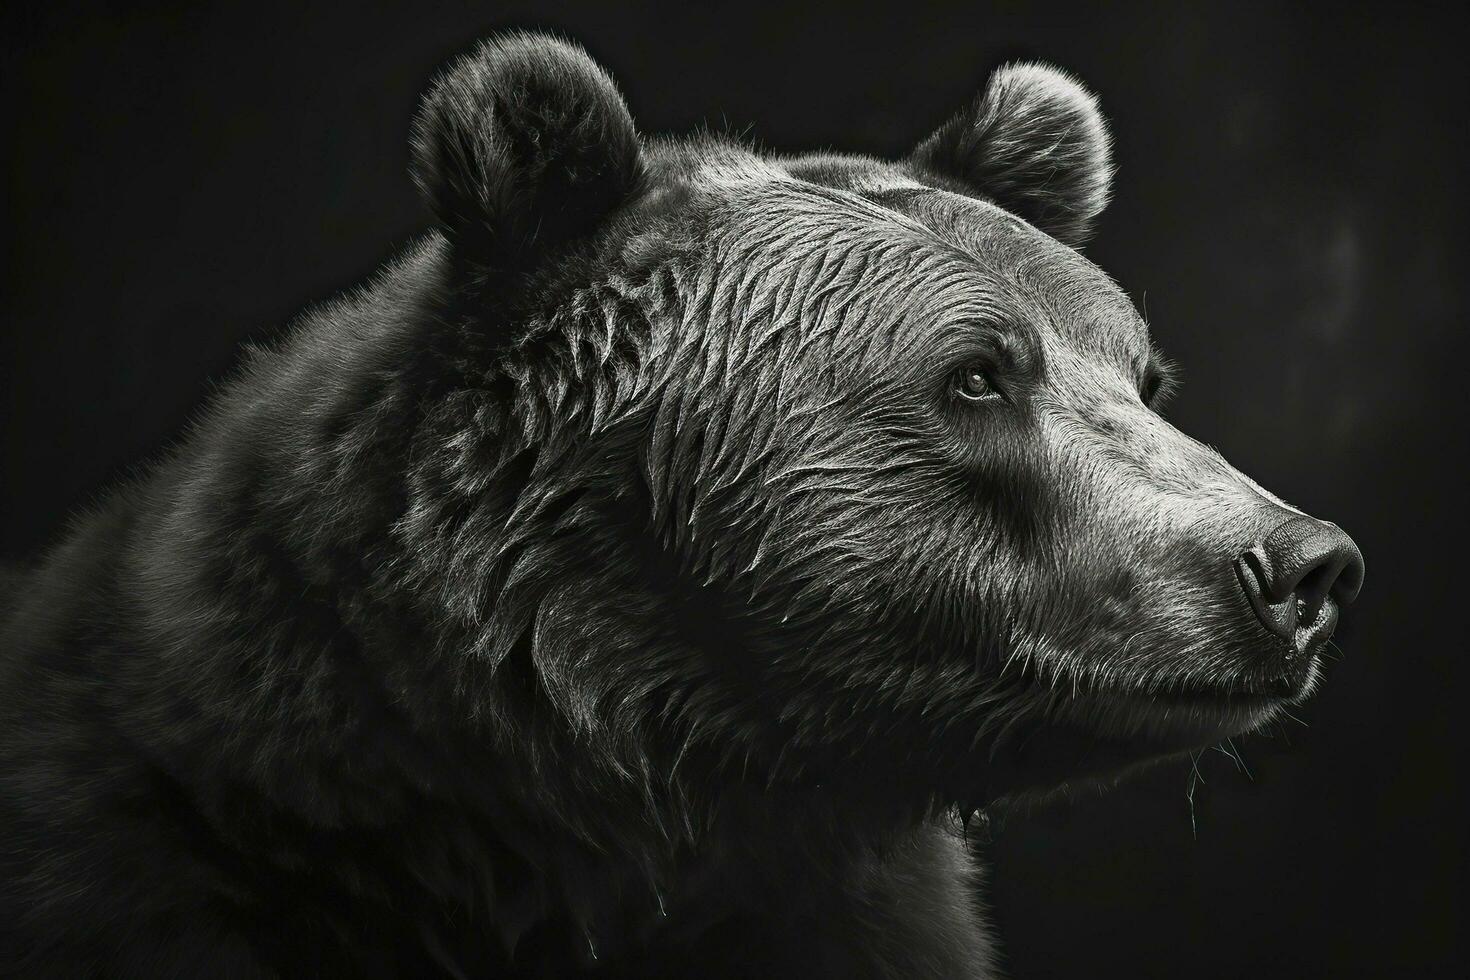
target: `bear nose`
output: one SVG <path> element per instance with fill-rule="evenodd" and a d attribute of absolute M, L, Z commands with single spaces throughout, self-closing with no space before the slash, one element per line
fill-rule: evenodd
<path fill-rule="evenodd" d="M 1300 515 L 1277 526 L 1258 544 L 1236 559 L 1236 573 L 1257 616 L 1268 631 L 1290 641 L 1300 649 L 1327 640 L 1335 626 L 1338 609 L 1356 599 L 1364 577 L 1364 560 L 1354 541 L 1336 525 Z M 1322 607 L 1329 606 L 1324 616 Z"/>

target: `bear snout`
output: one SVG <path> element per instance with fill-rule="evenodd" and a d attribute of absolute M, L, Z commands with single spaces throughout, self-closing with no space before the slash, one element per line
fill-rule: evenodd
<path fill-rule="evenodd" d="M 1287 642 L 1296 653 L 1305 653 L 1325 643 L 1335 629 L 1340 610 L 1358 596 L 1364 576 L 1364 561 L 1356 543 L 1337 526 L 1301 514 L 1278 525 L 1258 543 L 1236 558 L 1234 567 L 1245 596 L 1261 625 L 1271 634 Z"/>

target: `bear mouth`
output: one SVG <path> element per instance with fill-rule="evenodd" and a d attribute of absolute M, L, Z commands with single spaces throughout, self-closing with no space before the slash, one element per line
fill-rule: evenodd
<path fill-rule="evenodd" d="M 1339 604 L 1331 597 L 1326 597 L 1314 608 L 1294 594 L 1275 604 L 1258 588 L 1252 589 L 1246 588 L 1245 592 L 1255 624 L 1270 638 L 1270 642 L 1288 658 L 1299 656 L 1304 659 L 1323 650 L 1335 632 L 1340 614 Z M 1243 582 L 1249 578 L 1237 568 Z"/>
<path fill-rule="evenodd" d="M 1319 670 L 1316 654 L 1294 659 L 1265 683 L 1255 679 L 1231 688 L 1204 688 L 1159 692 L 1096 690 L 1078 695 L 1046 718 L 1033 723 L 1006 744 L 994 747 L 985 795 L 992 800 L 1011 799 L 1055 791 L 1064 786 L 1117 777 L 1139 766 L 1188 755 L 1236 736 L 1259 730 L 1279 717 L 1283 709 L 1304 700 L 1316 686 Z"/>
<path fill-rule="evenodd" d="M 1108 700 L 1104 705 L 1081 705 L 1081 724 L 1068 720 L 1062 727 L 1076 727 L 1092 733 L 1097 739 L 1137 745 L 1142 748 L 1157 747 L 1162 751 L 1199 748 L 1259 727 L 1274 717 L 1282 707 L 1304 697 L 1313 681 L 1305 679 L 1288 693 L 1286 682 L 1276 691 L 1264 692 L 1256 689 L 1225 692 L 1210 690 L 1173 692 L 1166 694 L 1102 694 L 1094 697 Z"/>

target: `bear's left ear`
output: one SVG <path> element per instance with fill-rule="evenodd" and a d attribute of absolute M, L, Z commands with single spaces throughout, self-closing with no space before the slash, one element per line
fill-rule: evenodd
<path fill-rule="evenodd" d="M 482 268 L 530 269 L 544 256 L 587 234 L 634 193 L 643 172 L 640 143 L 627 107 L 609 76 L 579 47 L 543 34 L 518 33 L 487 40 L 447 69 L 425 99 L 412 129 L 412 173 L 460 258 Z"/>
<path fill-rule="evenodd" d="M 908 161 L 922 174 L 926 172 L 991 200 L 1068 245 L 1078 246 L 1090 236 L 1093 221 L 1107 204 L 1112 181 L 1111 138 L 1094 96 L 1067 73 L 1042 64 L 1017 64 L 998 68 L 972 106 L 947 122 L 914 150 Z"/>

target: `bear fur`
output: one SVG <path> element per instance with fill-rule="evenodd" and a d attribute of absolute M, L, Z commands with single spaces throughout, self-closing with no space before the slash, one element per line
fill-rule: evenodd
<path fill-rule="evenodd" d="M 492 38 L 443 72 L 413 126 L 413 172 L 439 223 L 365 285 L 305 315 L 281 343 L 250 355 L 168 456 L 81 516 L 42 561 L 9 581 L 0 643 L 0 975 L 73 977 L 990 976 L 993 958 L 959 821 L 976 807 L 1213 742 L 1259 724 L 1315 682 L 1316 658 L 1273 667 L 1220 557 L 1247 548 L 1275 500 L 1153 412 L 1168 374 L 1125 294 L 1076 251 L 1109 196 L 1110 139 L 1093 97 L 1067 75 L 1039 64 L 1001 68 L 980 98 L 899 162 L 833 154 L 774 158 L 720 137 L 642 138 L 611 80 L 577 46 L 538 34 Z"/>

